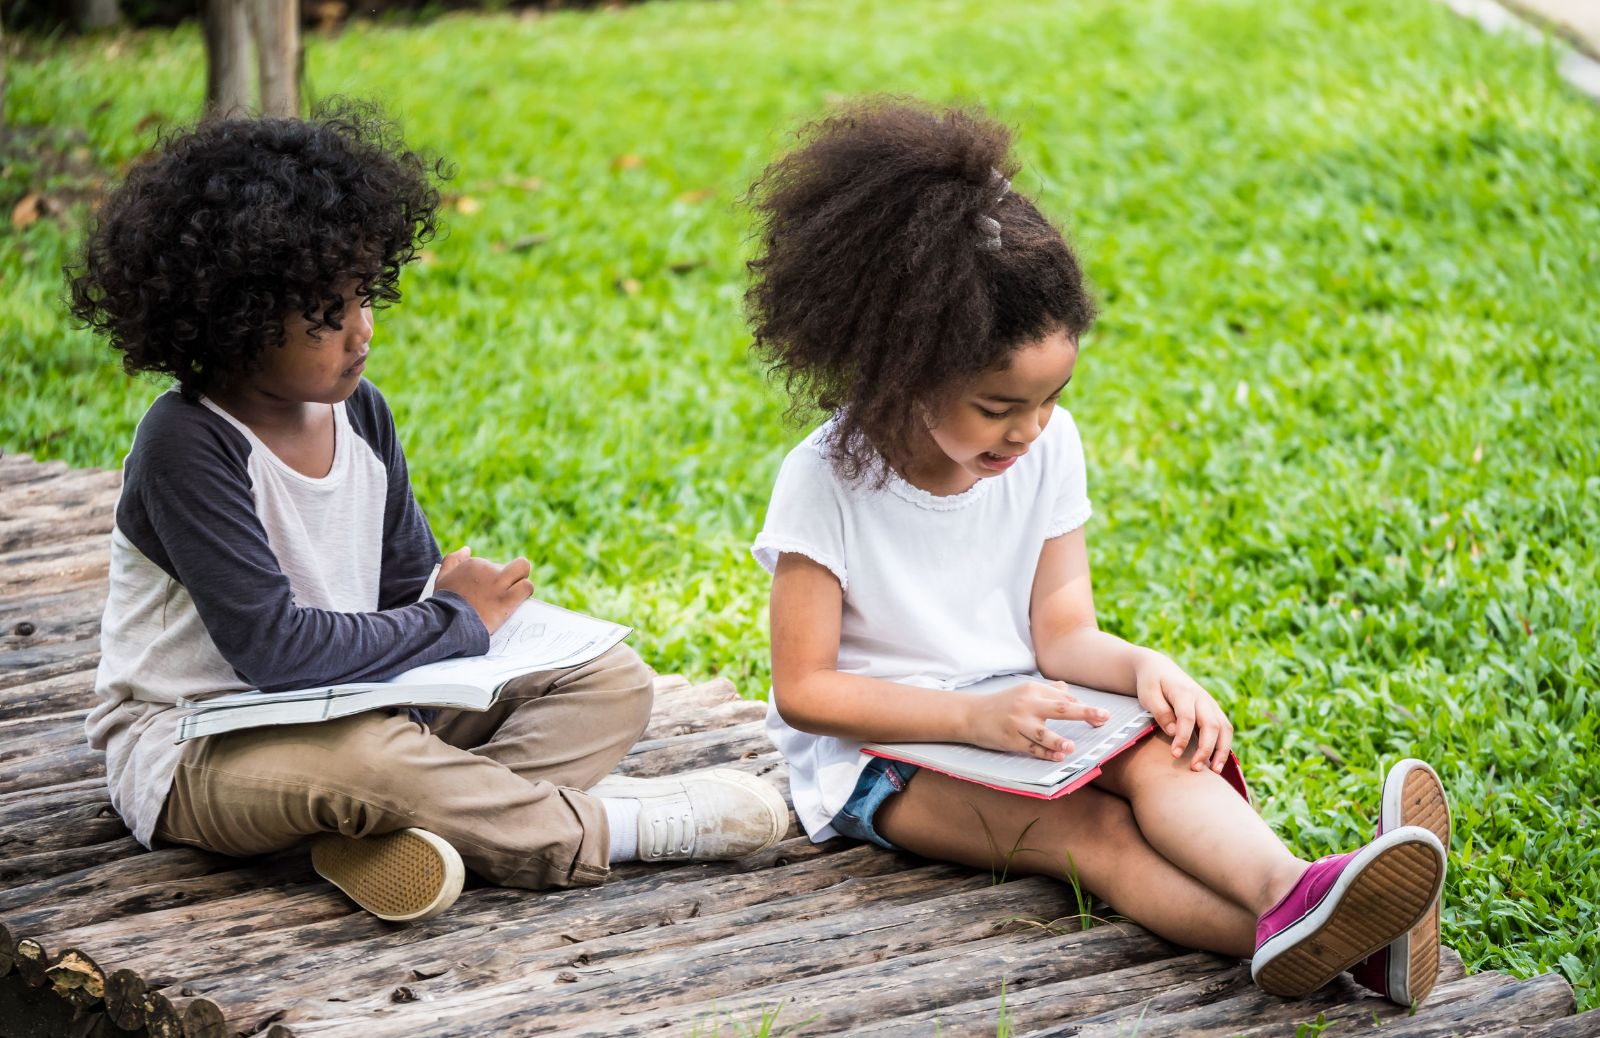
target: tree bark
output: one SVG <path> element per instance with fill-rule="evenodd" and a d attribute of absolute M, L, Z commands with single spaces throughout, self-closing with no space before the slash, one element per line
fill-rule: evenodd
<path fill-rule="evenodd" d="M 205 111 L 207 118 L 223 118 L 245 114 L 250 110 L 251 50 L 250 29 L 245 0 L 205 0 L 204 25 L 207 55 L 207 89 Z"/>
<path fill-rule="evenodd" d="M 116 25 L 120 19 L 117 0 L 71 0 L 73 18 L 80 31 L 89 32 L 110 28 Z"/>
<path fill-rule="evenodd" d="M 265 116 L 291 118 L 299 116 L 299 103 L 297 75 L 300 55 L 299 4 L 294 0 L 251 0 L 248 9 L 248 18 L 259 64 L 259 112 Z"/>

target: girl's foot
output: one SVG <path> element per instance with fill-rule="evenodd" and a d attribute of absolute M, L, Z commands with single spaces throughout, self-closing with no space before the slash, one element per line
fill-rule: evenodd
<path fill-rule="evenodd" d="M 1355 852 L 1327 857 L 1314 862 L 1278 904 L 1259 918 L 1251 975 L 1264 992 L 1298 998 L 1322 987 L 1345 969 L 1395 940 L 1419 922 L 1436 902 L 1444 879 L 1445 856 L 1442 844 L 1432 832 L 1417 826 L 1404 826 L 1384 834 Z"/>
<path fill-rule="evenodd" d="M 1440 909 L 1437 901 L 1422 921 L 1405 934 L 1350 969 L 1354 980 L 1401 1006 L 1418 1004 L 1425 1000 L 1437 981 L 1440 967 Z M 1450 813 L 1443 786 L 1433 769 L 1422 760 L 1402 759 L 1390 769 L 1384 781 L 1378 834 L 1408 825 L 1422 826 L 1434 834 L 1446 849 L 1450 840 Z"/>
<path fill-rule="evenodd" d="M 381 919 L 397 922 L 422 921 L 445 911 L 460 895 L 466 870 L 458 852 L 444 839 L 426 830 L 411 828 L 357 839 L 332 832 L 316 837 L 312 843 L 313 870 L 342 890 L 361 907 Z"/>

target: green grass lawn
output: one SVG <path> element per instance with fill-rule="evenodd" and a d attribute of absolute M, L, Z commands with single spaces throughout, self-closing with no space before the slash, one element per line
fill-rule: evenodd
<path fill-rule="evenodd" d="M 458 163 L 448 233 L 405 278 L 405 302 L 381 316 L 369 373 L 398 413 L 420 498 L 445 546 L 531 556 L 542 596 L 637 625 L 635 644 L 660 671 L 727 675 L 756 698 L 767 682 L 766 577 L 747 555 L 781 456 L 804 431 L 783 422 L 784 401 L 749 358 L 740 302 L 749 223 L 735 200 L 796 124 L 840 97 L 878 91 L 981 103 L 1019 130 L 1023 189 L 1068 225 L 1104 306 L 1067 398 L 1088 448 L 1102 625 L 1171 653 L 1220 695 L 1240 730 L 1241 751 L 1264 813 L 1303 856 L 1343 849 L 1370 834 L 1383 769 L 1407 753 L 1435 763 L 1453 795 L 1457 826 L 1444 914 L 1446 938 L 1474 968 L 1563 972 L 1585 1008 L 1600 1005 L 1600 668 L 1596 664 L 1600 527 L 1600 112 L 1564 87 L 1550 52 L 1486 35 L 1428 0 L 883 2 L 686 1 L 537 19 L 451 16 L 423 25 L 362 25 L 307 43 L 312 91 L 381 98 L 416 142 Z M 63 317 L 60 272 L 82 225 L 81 212 L 0 233 L 0 448 L 114 467 L 158 385 L 126 380 L 107 350 Z M 24 44 L 7 67 L 10 120 L 81 128 L 91 161 L 112 169 L 150 146 L 159 123 L 192 119 L 204 87 L 200 37 L 189 30 Z M 0 181 L 8 206 L 42 174 L 15 155 Z"/>

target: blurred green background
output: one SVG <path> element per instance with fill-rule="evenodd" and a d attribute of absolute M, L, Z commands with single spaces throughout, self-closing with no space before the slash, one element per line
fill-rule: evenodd
<path fill-rule="evenodd" d="M 781 456 L 806 430 L 783 419 L 786 402 L 750 357 L 740 303 L 751 225 L 736 200 L 799 124 L 844 97 L 883 92 L 982 105 L 1018 131 L 1019 186 L 1069 229 L 1103 306 L 1066 400 L 1085 437 L 1096 516 L 1089 529 L 1103 627 L 1170 652 L 1225 702 L 1262 810 L 1303 856 L 1345 849 L 1371 832 L 1383 769 L 1402 754 L 1429 759 L 1450 788 L 1458 821 L 1444 915 L 1446 938 L 1474 968 L 1563 972 L 1592 1007 L 1600 974 L 1600 669 L 1595 662 L 1600 526 L 1600 114 L 1558 79 L 1553 51 L 1487 35 L 1428 0 L 1082 2 L 686 0 L 535 17 L 452 14 L 429 21 L 360 23 L 306 39 L 309 93 L 375 98 L 403 123 L 411 142 L 453 160 L 445 234 L 404 278 L 405 301 L 381 316 L 368 373 L 397 412 L 419 497 L 446 549 L 469 542 L 479 555 L 528 554 L 542 597 L 636 625 L 635 645 L 661 672 L 729 676 L 748 697 L 766 695 L 766 577 L 747 555 Z M 204 89 L 204 54 L 196 27 L 9 41 L 7 116 L 15 128 L 0 177 L 7 206 L 32 190 L 67 203 L 64 215 L 0 231 L 0 449 L 115 467 L 158 384 L 123 377 L 109 351 L 65 318 L 61 277 L 99 183 L 152 144 L 159 129 L 195 118 Z"/>

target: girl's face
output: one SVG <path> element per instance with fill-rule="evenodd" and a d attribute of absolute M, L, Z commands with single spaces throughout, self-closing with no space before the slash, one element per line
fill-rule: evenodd
<path fill-rule="evenodd" d="M 948 399 L 930 415 L 929 435 L 943 457 L 944 472 L 935 480 L 948 486 L 964 482 L 967 487 L 983 478 L 1000 475 L 1010 468 L 1044 430 L 1074 369 L 1079 347 L 1064 331 L 1057 331 L 1012 352 L 1005 367 L 989 372 Z"/>

